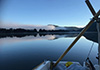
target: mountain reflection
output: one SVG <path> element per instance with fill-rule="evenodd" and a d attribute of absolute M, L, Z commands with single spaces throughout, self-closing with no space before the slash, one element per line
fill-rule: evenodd
<path fill-rule="evenodd" d="M 74 37 L 75 37 L 79 34 L 77 31 L 76 33 L 72 33 L 60 34 L 20 34 L 6 35 L 0 35 L 0 42 L 12 42 L 10 41 L 14 42 L 19 41 L 34 40 L 45 40 L 43 39 L 48 40 L 54 40 L 60 38 Z M 83 36 L 87 39 L 92 41 L 97 42 L 97 33 L 85 33 Z"/>
<path fill-rule="evenodd" d="M 83 35 L 85 38 L 94 42 L 98 42 L 98 33 L 96 32 L 88 32 Z"/>
<path fill-rule="evenodd" d="M 71 37 L 75 37 L 79 34 L 77 33 L 69 33 L 65 34 L 54 34 L 56 35 L 52 34 L 47 34 L 49 35 L 43 34 L 31 34 L 33 35 L 29 34 L 31 35 L 27 34 L 23 34 L 9 35 L 0 35 L 0 42 L 4 42 L 2 43 L 7 42 L 14 42 L 21 41 L 34 40 L 54 40 L 60 38 Z"/>

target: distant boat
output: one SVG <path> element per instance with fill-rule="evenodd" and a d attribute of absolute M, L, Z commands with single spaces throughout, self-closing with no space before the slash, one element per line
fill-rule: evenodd
<path fill-rule="evenodd" d="M 100 24 L 98 24 L 98 22 L 100 23 L 100 19 L 98 17 L 100 14 L 100 10 L 96 13 L 93 8 L 89 1 L 90 0 L 86 0 L 86 4 L 87 4 L 94 17 L 92 19 L 80 33 L 68 48 L 61 56 L 57 61 L 48 61 L 50 60 L 46 61 L 45 61 L 38 66 L 33 69 L 34 70 L 100 70 L 100 31 L 99 32 L 100 28 Z M 96 43 L 97 41 L 99 46 L 98 47 L 99 53 L 98 54 L 99 56 L 97 57 L 98 61 L 98 64 L 94 65 L 93 66 L 92 61 L 90 61 L 89 56 L 87 58 L 83 63 L 83 65 L 82 65 L 78 62 L 71 61 L 73 62 L 67 61 L 61 61 L 61 60 L 67 53 L 74 45 L 80 38 L 83 34 L 84 34 L 85 37 L 89 39 L 94 40 Z M 97 32 L 99 33 L 95 33 L 91 35 L 91 32 L 90 35 L 88 33 L 84 33 L 86 32 L 86 30 L 90 30 L 88 29 L 92 24 L 93 23 L 97 24 L 96 27 L 97 25 Z M 95 39 L 91 39 L 95 36 L 96 34 L 96 38 Z M 88 55 L 91 53 L 91 48 L 90 50 Z M 91 30 L 91 28 L 89 29 Z"/>

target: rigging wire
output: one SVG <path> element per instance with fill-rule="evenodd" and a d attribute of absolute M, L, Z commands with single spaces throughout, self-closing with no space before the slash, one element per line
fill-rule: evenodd
<path fill-rule="evenodd" d="M 94 45 L 94 41 L 92 44 L 89 52 L 87 58 L 89 58 L 91 51 Z"/>
<path fill-rule="evenodd" d="M 91 70 L 95 70 L 95 69 L 90 59 L 89 58 L 91 52 L 94 44 L 94 42 L 93 42 L 90 49 L 85 63 L 87 67 Z"/>

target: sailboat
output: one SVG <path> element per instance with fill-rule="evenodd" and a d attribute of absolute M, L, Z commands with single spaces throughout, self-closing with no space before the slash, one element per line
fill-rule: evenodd
<path fill-rule="evenodd" d="M 87 0 L 85 1 L 91 12 L 93 16 L 93 17 L 90 21 L 85 27 L 79 34 L 76 38 L 66 50 L 59 58 L 57 61 L 48 61 L 50 60 L 46 61 L 42 62 L 42 63 L 33 69 L 31 70 L 100 70 L 100 20 L 99 16 L 100 14 L 100 10 L 96 13 L 94 9 L 89 1 L 90 0 Z M 92 24 L 93 23 L 95 23 L 97 26 L 97 31 L 98 33 L 97 34 L 98 38 L 97 36 L 98 48 L 98 52 L 99 50 L 98 54 L 98 58 L 97 56 L 98 62 L 98 64 L 94 65 L 93 65 L 91 60 L 90 60 L 88 56 L 86 60 L 86 61 L 83 62 L 83 65 L 82 65 L 78 62 L 63 61 L 60 60 L 69 52 L 69 51 L 75 44 L 80 38 L 88 29 Z"/>

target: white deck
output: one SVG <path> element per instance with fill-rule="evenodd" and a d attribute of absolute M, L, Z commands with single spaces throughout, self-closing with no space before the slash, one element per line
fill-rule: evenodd
<path fill-rule="evenodd" d="M 59 64 L 52 70 L 90 70 L 88 68 L 83 65 L 83 66 L 78 62 L 74 62 L 72 61 L 73 64 L 71 65 L 67 68 L 65 65 L 67 62 L 68 61 L 60 61 Z M 32 70 L 50 70 L 50 67 L 51 61 L 46 61 L 44 62 L 40 65 L 34 69 Z M 94 65 L 94 66 L 96 70 L 100 70 L 100 66 L 98 65 Z M 56 61 L 53 61 L 54 64 Z"/>
<path fill-rule="evenodd" d="M 50 66 L 51 62 L 49 61 L 45 61 L 47 62 L 43 62 L 41 65 L 34 69 L 32 70 L 50 70 Z M 67 66 L 66 68 L 65 63 L 67 63 L 67 61 L 60 61 L 59 64 L 52 70 L 67 70 Z M 73 62 L 73 64 L 76 64 L 81 66 L 79 62 Z M 53 61 L 54 64 L 56 61 Z"/>

